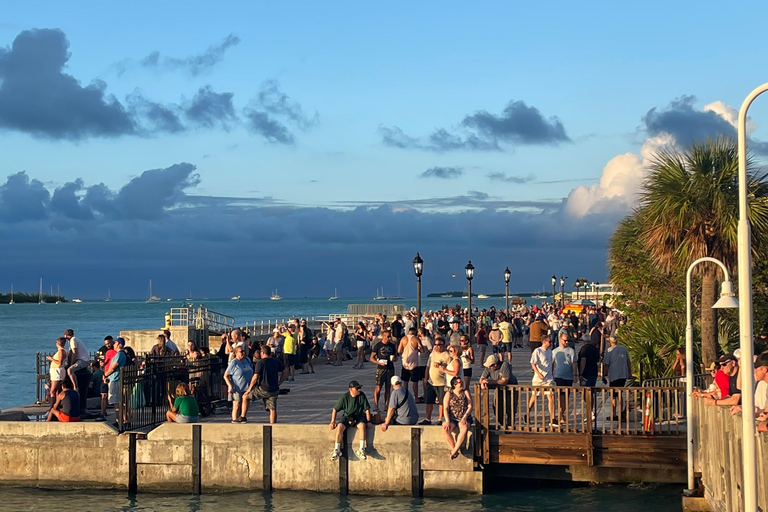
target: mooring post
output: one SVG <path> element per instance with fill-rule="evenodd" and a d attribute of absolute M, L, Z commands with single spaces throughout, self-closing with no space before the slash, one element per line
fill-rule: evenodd
<path fill-rule="evenodd" d="M 272 429 L 271 425 L 265 425 L 263 428 L 262 456 L 263 466 L 263 489 L 266 491 L 272 491 Z"/>
<path fill-rule="evenodd" d="M 129 473 L 128 490 L 129 494 L 137 494 L 137 473 L 136 450 L 137 432 L 132 432 L 128 434 L 129 438 L 128 455 L 129 453 Z"/>
<path fill-rule="evenodd" d="M 411 477 L 412 497 L 417 498 L 423 497 L 423 472 L 421 466 L 420 439 L 421 437 L 421 428 L 416 427 L 412 427 L 411 432 Z"/>
<path fill-rule="evenodd" d="M 201 462 L 202 440 L 202 425 L 198 424 L 192 424 L 192 490 L 193 494 L 197 495 L 201 494 Z"/>
<path fill-rule="evenodd" d="M 348 461 L 347 438 L 348 429 L 345 429 L 342 434 L 341 455 L 339 459 L 339 491 L 341 495 L 348 495 Z"/>

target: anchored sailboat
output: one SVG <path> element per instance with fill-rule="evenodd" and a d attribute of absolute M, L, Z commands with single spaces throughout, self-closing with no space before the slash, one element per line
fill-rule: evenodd
<path fill-rule="evenodd" d="M 152 281 L 150 278 L 149 282 L 148 299 L 144 302 L 148 303 L 153 302 L 157 302 L 161 301 L 161 299 L 153 294 L 152 289 Z"/>
<path fill-rule="evenodd" d="M 11 286 L 11 295 L 9 305 L 15 304 L 14 303 L 14 292 L 13 283 Z"/>
<path fill-rule="evenodd" d="M 104 299 L 105 302 L 110 302 L 112 301 L 111 294 L 111 290 L 108 290 L 108 294 L 107 298 Z"/>
<path fill-rule="evenodd" d="M 270 299 L 274 301 L 282 300 L 282 297 L 277 293 L 277 289 L 276 288 L 274 292 L 271 296 Z"/>
<path fill-rule="evenodd" d="M 334 296 L 328 298 L 330 299 L 327 300 L 337 300 L 339 298 L 337 293 L 337 289 L 335 287 L 334 289 Z"/>

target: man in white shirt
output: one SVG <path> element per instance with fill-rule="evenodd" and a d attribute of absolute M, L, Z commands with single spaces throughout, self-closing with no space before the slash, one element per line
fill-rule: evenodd
<path fill-rule="evenodd" d="M 79 393 L 76 374 L 78 371 L 89 367 L 90 359 L 87 349 L 82 341 L 75 337 L 73 329 L 65 329 L 64 336 L 69 342 L 68 366 L 67 373 L 73 384 L 73 390 Z"/>
<path fill-rule="evenodd" d="M 166 329 L 162 331 L 164 336 L 165 336 L 166 340 L 166 347 L 168 347 L 173 353 L 178 354 L 180 353 L 177 345 L 171 339 L 171 335 L 170 330 Z"/>
<path fill-rule="evenodd" d="M 624 346 L 618 345 L 615 335 L 608 338 L 610 345 L 607 349 L 603 360 L 604 366 L 607 367 L 607 375 L 610 387 L 625 387 L 627 379 L 631 376 L 632 371 L 629 354 L 627 350 Z M 621 393 L 612 393 L 611 401 L 613 414 L 612 419 L 619 420 L 619 413 L 625 405 L 621 405 Z M 617 409 L 616 399 L 617 395 L 619 398 L 619 404 Z"/>
<path fill-rule="evenodd" d="M 577 358 L 574 349 L 568 346 L 569 338 L 567 332 L 559 334 L 559 346 L 552 351 L 554 380 L 557 386 L 573 386 L 574 381 L 578 381 L 578 370 L 576 362 Z M 567 406 L 565 393 L 558 392 L 559 407 L 559 418 L 560 422 L 564 421 L 564 416 Z"/>
<path fill-rule="evenodd" d="M 533 350 L 530 361 L 534 374 L 532 381 L 532 386 L 545 386 L 549 387 L 554 385 L 554 380 L 552 376 L 552 355 L 550 338 L 546 336 L 542 338 L 541 345 Z M 542 393 L 539 391 L 534 391 L 530 397 L 527 406 L 527 412 L 523 419 L 524 422 L 536 424 L 536 418 L 529 418 L 531 410 L 537 398 Z M 546 390 L 543 394 L 547 399 L 551 423 L 552 426 L 557 426 L 557 420 L 554 415 L 554 398 L 551 390 Z"/>

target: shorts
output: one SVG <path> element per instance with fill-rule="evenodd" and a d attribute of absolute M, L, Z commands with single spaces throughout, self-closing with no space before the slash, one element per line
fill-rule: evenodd
<path fill-rule="evenodd" d="M 472 377 L 472 368 L 464 368 L 463 371 L 463 376 L 466 377 Z"/>
<path fill-rule="evenodd" d="M 542 346 L 542 342 L 540 341 L 529 341 L 528 343 L 529 349 L 530 347 L 531 352 L 535 351 L 536 349 Z"/>
<path fill-rule="evenodd" d="M 597 380 L 597 376 L 582 376 L 583 379 L 586 387 L 595 387 L 596 385 Z"/>
<path fill-rule="evenodd" d="M 367 423 L 367 418 L 364 414 L 360 416 L 350 417 L 345 417 L 338 423 L 350 428 L 351 428 L 356 426 L 361 423 Z"/>
<path fill-rule="evenodd" d="M 79 416 L 73 417 L 69 416 L 64 413 L 60 411 L 57 418 L 59 422 L 76 422 L 80 421 L 80 417 Z"/>
<path fill-rule="evenodd" d="M 109 390 L 109 387 L 107 383 L 105 383 L 102 381 L 100 385 L 100 390 L 99 390 L 101 394 L 108 394 Z"/>
<path fill-rule="evenodd" d="M 564 379 L 560 378 L 555 378 L 555 384 L 558 386 L 572 386 L 573 384 L 573 380 Z"/>
<path fill-rule="evenodd" d="M 245 399 L 248 399 L 249 397 L 248 395 L 242 392 L 237 392 L 233 391 L 232 394 L 232 401 L 235 402 L 241 402 Z"/>
<path fill-rule="evenodd" d="M 113 405 L 118 403 L 120 398 L 120 384 L 119 380 L 111 381 L 108 384 L 108 404 Z"/>
<path fill-rule="evenodd" d="M 297 358 L 295 354 L 287 354 L 286 357 L 286 362 L 287 362 L 286 366 L 291 367 L 295 366 L 297 359 Z"/>
<path fill-rule="evenodd" d="M 456 418 L 451 415 L 449 417 L 449 422 L 458 426 L 458 425 L 460 421 Z M 472 415 L 471 415 L 467 417 L 467 425 L 470 426 L 473 424 L 473 419 Z"/>
<path fill-rule="evenodd" d="M 426 374 L 427 366 L 419 366 L 411 370 L 411 381 L 416 382 L 424 380 Z"/>
<path fill-rule="evenodd" d="M 477 345 L 486 345 L 488 344 L 486 340 L 486 339 L 481 340 L 483 341 L 477 341 Z"/>
<path fill-rule="evenodd" d="M 75 363 L 70 366 L 69 369 L 73 374 L 80 370 L 84 369 L 89 367 L 89 362 L 87 361 L 80 360 L 76 360 Z"/>
<path fill-rule="evenodd" d="M 58 367 L 56 368 L 50 368 L 49 374 L 52 382 L 64 381 L 67 375 L 66 373 L 66 369 L 62 367 Z"/>
<path fill-rule="evenodd" d="M 334 345 L 334 351 L 338 352 L 342 352 L 343 348 L 343 342 L 339 342 Z"/>
<path fill-rule="evenodd" d="M 610 381 L 610 387 L 624 387 L 626 384 L 626 380 L 628 379 L 616 379 L 618 380 Z"/>
<path fill-rule="evenodd" d="M 199 421 L 199 417 L 195 415 L 196 416 L 189 416 L 178 413 L 176 415 L 176 422 L 179 423 L 195 423 Z"/>
<path fill-rule="evenodd" d="M 492 345 L 492 349 L 494 354 L 502 354 L 508 351 L 508 348 L 506 343 L 498 343 L 500 344 Z"/>
<path fill-rule="evenodd" d="M 307 364 L 309 359 L 309 353 L 304 351 L 302 351 L 300 355 L 300 364 Z"/>
<path fill-rule="evenodd" d="M 400 377 L 403 382 L 415 381 L 414 382 L 418 380 L 414 375 L 415 368 L 410 370 L 403 367 L 401 371 Z"/>
<path fill-rule="evenodd" d="M 428 383 L 425 395 L 425 402 L 428 404 L 433 404 L 437 402 L 438 404 L 442 405 L 444 398 L 445 394 L 445 390 L 444 386 L 434 386 Z"/>
<path fill-rule="evenodd" d="M 365 340 L 359 339 L 358 338 L 356 345 L 358 349 L 358 350 L 364 348 L 365 344 Z"/>
<path fill-rule="evenodd" d="M 394 375 L 394 369 L 385 368 L 387 369 L 377 369 L 375 376 L 375 386 L 384 386 L 389 387 L 391 384 L 391 379 Z"/>
<path fill-rule="evenodd" d="M 265 409 L 272 411 L 277 409 L 277 401 L 279 392 L 271 392 L 265 391 L 260 388 L 255 388 L 251 393 L 251 400 L 260 399 L 264 401 Z"/>

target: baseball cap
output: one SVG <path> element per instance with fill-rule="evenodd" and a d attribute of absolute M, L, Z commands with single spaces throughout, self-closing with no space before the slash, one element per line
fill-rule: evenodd
<path fill-rule="evenodd" d="M 754 364 L 754 368 L 767 367 L 768 367 L 768 351 L 766 351 L 758 355 Z"/>
<path fill-rule="evenodd" d="M 278 328 L 274 328 L 273 331 L 273 333 L 279 333 L 280 331 L 280 329 Z"/>
<path fill-rule="evenodd" d="M 393 385 L 397 385 L 402 383 L 402 381 L 400 377 L 396 375 L 391 378 L 391 384 Z"/>
<path fill-rule="evenodd" d="M 352 388 L 360 389 L 362 387 L 360 383 L 358 381 L 354 380 L 353 380 L 349 382 L 349 386 L 347 386 L 351 389 Z"/>
<path fill-rule="evenodd" d="M 115 343 L 119 344 L 124 346 L 126 343 L 125 339 L 122 337 L 118 337 L 115 341 Z"/>
<path fill-rule="evenodd" d="M 738 362 L 737 358 L 732 354 L 726 354 L 722 356 L 716 361 L 719 363 L 725 363 L 729 361 Z"/>
<path fill-rule="evenodd" d="M 486 359 L 485 364 L 484 362 L 484 367 L 488 368 L 495 364 L 499 362 L 500 360 L 498 356 L 494 354 L 495 355 L 489 355 Z"/>

